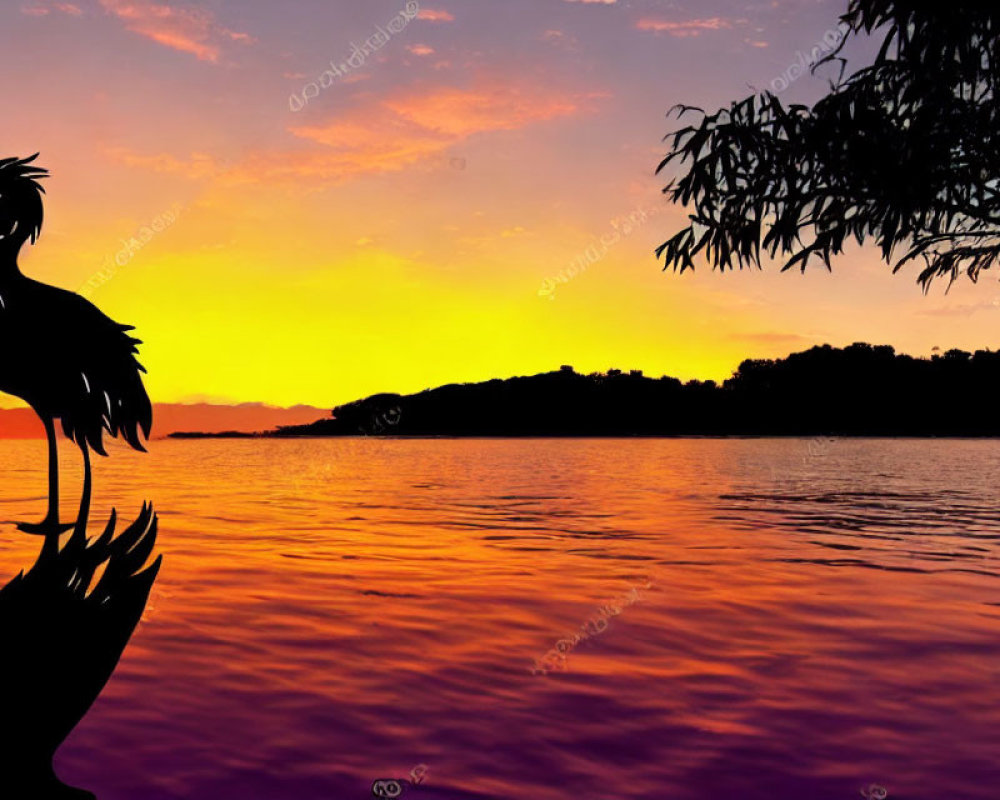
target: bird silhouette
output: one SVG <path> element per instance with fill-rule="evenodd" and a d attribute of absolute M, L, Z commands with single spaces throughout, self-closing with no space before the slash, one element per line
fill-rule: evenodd
<path fill-rule="evenodd" d="M 74 525 L 59 523 L 59 463 L 54 419 L 60 419 L 64 434 L 79 446 L 84 456 L 85 480 L 90 480 L 90 448 L 104 456 L 103 433 L 122 438 L 135 449 L 144 451 L 141 439 L 150 437 L 152 408 L 140 374 L 146 372 L 136 359 L 138 341 L 127 334 L 133 327 L 116 323 L 80 295 L 24 277 L 18 265 L 18 255 L 26 242 L 35 243 L 42 228 L 44 187 L 37 181 L 48 176 L 48 170 L 32 165 L 38 153 L 27 158 L 0 159 L 0 349 L 0 391 L 22 398 L 36 413 L 45 427 L 48 446 L 48 508 L 42 523 L 21 523 L 17 527 L 25 532 L 45 535 L 67 531 Z"/>

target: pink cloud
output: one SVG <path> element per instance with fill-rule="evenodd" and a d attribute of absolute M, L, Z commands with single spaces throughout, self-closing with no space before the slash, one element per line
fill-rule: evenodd
<path fill-rule="evenodd" d="M 254 42 L 248 34 L 228 30 L 217 25 L 211 13 L 201 9 L 173 6 L 148 0 L 100 0 L 102 7 L 107 11 L 123 21 L 127 29 L 169 48 L 192 54 L 200 60 L 216 63 L 220 57 L 222 42 L 227 41 Z"/>
<path fill-rule="evenodd" d="M 425 8 L 418 11 L 417 19 L 420 19 L 433 22 L 449 22 L 454 21 L 454 17 L 449 11 Z"/>
<path fill-rule="evenodd" d="M 55 3 L 42 1 L 32 6 L 21 6 L 21 13 L 30 17 L 46 17 L 51 14 L 53 9 L 64 14 L 68 14 L 72 17 L 83 17 L 83 9 L 72 3 Z"/>
<path fill-rule="evenodd" d="M 33 6 L 22 6 L 20 10 L 23 15 L 40 17 L 49 15 L 54 10 L 58 11 L 64 14 L 78 17 L 83 15 L 83 10 L 78 6 L 72 3 L 64 2 L 48 2 L 45 0 L 41 0 Z"/>
<path fill-rule="evenodd" d="M 479 132 L 517 129 L 534 122 L 572 114 L 580 109 L 580 98 L 556 93 L 504 85 L 467 90 L 441 86 L 421 95 L 405 95 L 385 100 L 382 104 L 402 118 L 427 131 L 433 131 L 448 137 L 461 138 Z"/>
<path fill-rule="evenodd" d="M 684 37 L 697 36 L 706 31 L 725 29 L 733 27 L 729 20 L 717 17 L 705 19 L 697 19 L 679 22 L 651 19 L 641 19 L 636 25 L 637 30 L 648 31 L 659 33 L 664 32 L 676 37 Z"/>
<path fill-rule="evenodd" d="M 578 41 L 575 37 L 557 29 L 550 29 L 545 31 L 540 37 L 542 41 L 565 48 L 569 50 L 574 50 L 578 49 Z"/>
<path fill-rule="evenodd" d="M 333 120 L 292 126 L 289 132 L 313 146 L 284 152 L 263 151 L 228 161 L 199 153 L 183 159 L 170 154 L 140 154 L 121 148 L 107 151 L 110 158 L 133 167 L 182 176 L 194 180 L 219 180 L 236 184 L 275 180 L 313 181 L 320 185 L 338 183 L 363 175 L 396 172 L 421 163 L 429 163 L 472 135 L 514 130 L 545 121 L 594 110 L 596 101 L 606 96 L 595 93 L 571 94 L 541 87 L 517 87 L 499 83 L 472 89 L 435 87 L 418 94 L 400 92 L 386 99 L 372 99 L 348 112 L 341 112 Z"/>
<path fill-rule="evenodd" d="M 467 90 L 441 86 L 420 94 L 401 94 L 379 102 L 374 108 L 358 109 L 352 114 L 325 125 L 292 128 L 292 133 L 328 147 L 329 151 L 312 154 L 296 163 L 299 169 L 316 170 L 317 177 L 347 177 L 363 173 L 395 171 L 439 155 L 473 135 L 519 129 L 532 124 L 589 110 L 594 95 L 570 96 L 555 91 L 501 85 Z"/>
<path fill-rule="evenodd" d="M 142 155 L 123 148 L 111 148 L 106 151 L 109 157 L 129 166 L 147 169 L 153 172 L 178 175 L 195 180 L 219 177 L 223 175 L 231 165 L 204 153 L 194 153 L 187 159 L 181 159 L 169 154 Z"/>

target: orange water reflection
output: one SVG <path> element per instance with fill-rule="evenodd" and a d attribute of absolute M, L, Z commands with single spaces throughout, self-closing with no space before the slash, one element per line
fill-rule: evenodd
<path fill-rule="evenodd" d="M 853 798 L 871 782 L 887 786 L 890 798 L 993 798 L 1000 769 L 998 514 L 999 442 L 838 442 L 812 458 L 804 440 L 412 441 L 155 441 L 148 457 L 120 450 L 97 464 L 97 521 L 113 500 L 126 516 L 152 497 L 161 516 L 162 574 L 144 621 L 105 693 L 65 747 L 58 764 L 66 780 L 95 790 L 102 800 L 241 797 L 245 800 L 365 798 L 375 778 L 404 777 L 419 763 L 429 770 L 413 797 L 480 798 Z M 42 442 L 0 442 L 7 476 L 0 498 L 0 520 L 34 518 L 43 506 Z M 534 661 L 635 585 L 652 587 L 568 653 L 564 670 L 533 676 Z M 7 577 L 29 564 L 39 543 L 7 526 L 0 547 L 0 566 Z M 66 490 L 76 476 L 67 457 Z"/>

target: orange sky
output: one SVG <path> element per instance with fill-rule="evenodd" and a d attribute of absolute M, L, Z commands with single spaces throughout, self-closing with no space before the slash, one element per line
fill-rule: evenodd
<path fill-rule="evenodd" d="M 688 378 L 726 378 L 743 357 L 777 356 L 818 343 L 876 342 L 921 355 L 937 347 L 996 348 L 1000 295 L 991 280 L 922 296 L 912 272 L 895 276 L 869 251 L 853 251 L 830 273 L 663 274 L 651 252 L 683 218 L 661 202 L 653 170 L 663 151 L 667 108 L 680 101 L 712 107 L 768 85 L 830 29 L 845 3 L 804 0 L 765 3 L 584 0 L 412 0 L 407 20 L 404 0 L 168 3 L 149 0 L 26 0 L 2 5 L 2 79 L 7 108 L 2 154 L 43 153 L 39 162 L 51 169 L 44 234 L 21 263 L 30 276 L 77 290 L 109 264 L 112 270 L 91 284 L 90 298 L 115 318 L 137 326 L 153 399 L 166 402 L 201 400 L 330 406 L 378 391 L 408 392 L 439 384 L 537 372 L 570 363 L 582 372 L 618 367 Z M 396 17 L 406 24 L 335 79 L 319 77 Z M 592 245 L 606 254 L 547 296 L 538 291 Z M 805 77 L 791 85 L 782 99 L 814 99 L 824 81 Z M 658 212 L 636 225 L 623 220 L 641 208 Z"/>

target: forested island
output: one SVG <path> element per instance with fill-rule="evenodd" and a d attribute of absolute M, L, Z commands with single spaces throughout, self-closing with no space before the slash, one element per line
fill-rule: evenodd
<path fill-rule="evenodd" d="M 839 436 L 1000 436 L 1000 417 L 992 411 L 1000 395 L 1000 352 L 953 350 L 924 359 L 896 353 L 892 347 L 857 343 L 841 349 L 823 345 L 776 360 L 747 360 L 723 383 L 648 377 L 637 371 L 579 374 L 568 365 L 549 373 L 469 384 L 451 384 L 409 395 L 379 394 L 334 408 L 331 417 L 304 425 L 287 426 L 259 434 L 221 434 L 231 436 L 299 437 L 318 436 L 536 436 L 541 437 L 834 435 Z M 174 433 L 174 438 L 209 438 L 220 434 Z"/>

